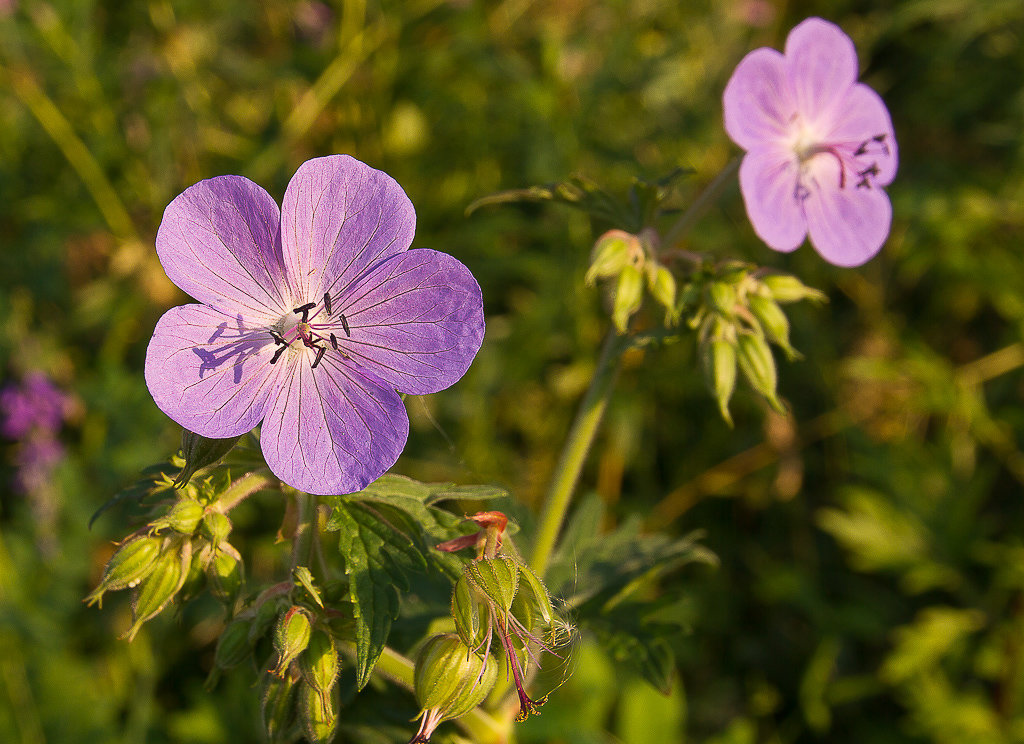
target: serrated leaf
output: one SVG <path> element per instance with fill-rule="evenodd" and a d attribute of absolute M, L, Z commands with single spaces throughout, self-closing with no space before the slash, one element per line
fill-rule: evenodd
<path fill-rule="evenodd" d="M 392 622 L 399 615 L 400 599 L 399 590 L 409 590 L 408 572 L 425 570 L 427 564 L 422 553 L 408 536 L 395 528 L 372 505 L 346 498 L 338 499 L 330 522 L 339 533 L 339 548 L 345 562 L 345 571 L 349 579 L 349 597 L 352 603 L 355 623 L 357 659 L 356 666 L 357 686 L 360 690 L 367 684 L 376 662 L 385 646 Z"/>

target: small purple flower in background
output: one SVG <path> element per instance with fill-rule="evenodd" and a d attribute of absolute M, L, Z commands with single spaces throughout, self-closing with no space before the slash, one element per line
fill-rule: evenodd
<path fill-rule="evenodd" d="M 55 386 L 46 375 L 40 372 L 30 372 L 25 377 L 21 384 L 10 383 L 0 391 L 0 434 L 11 439 L 23 439 L 34 431 L 43 431 L 51 435 L 55 434 L 62 426 L 67 415 L 69 402 L 68 396 Z"/>
<path fill-rule="evenodd" d="M 201 303 L 170 308 L 159 321 L 147 350 L 145 381 L 157 405 L 181 426 L 208 438 L 227 438 L 247 432 L 262 422 L 261 444 L 268 466 L 285 483 L 314 494 L 344 494 L 363 488 L 395 463 L 407 440 L 409 419 L 398 391 L 411 394 L 434 393 L 451 385 L 465 373 L 483 342 L 484 324 L 480 287 L 468 269 L 453 257 L 430 249 L 409 249 L 415 230 L 415 209 L 399 185 L 389 176 L 350 157 L 338 155 L 306 161 L 287 186 L 282 208 L 260 187 L 241 176 L 223 176 L 199 182 L 174 199 L 166 209 L 156 239 L 157 253 L 171 281 Z"/>
<path fill-rule="evenodd" d="M 824 259 L 838 266 L 859 266 L 877 254 L 889 233 L 893 209 L 883 188 L 893 181 L 897 167 L 897 146 L 888 110 L 878 94 L 857 80 L 858 64 L 854 44 L 836 25 L 818 18 L 808 18 L 792 30 L 787 39 L 784 54 L 769 48 L 754 49 L 740 62 L 726 86 L 723 98 L 725 127 L 730 137 L 746 151 L 738 176 L 747 212 L 757 235 L 773 249 L 786 252 L 795 251 L 809 234 L 811 244 Z"/>

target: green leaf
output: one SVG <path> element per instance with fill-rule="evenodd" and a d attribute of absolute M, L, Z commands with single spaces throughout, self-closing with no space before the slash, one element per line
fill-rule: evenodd
<path fill-rule="evenodd" d="M 125 502 L 132 504 L 140 504 L 160 494 L 166 493 L 172 490 L 175 482 L 171 476 L 177 474 L 181 468 L 182 461 L 178 457 L 171 461 L 147 467 L 142 472 L 142 476 L 133 483 L 120 491 L 98 508 L 91 517 L 89 521 L 89 528 L 106 511 L 116 505 Z"/>
<path fill-rule="evenodd" d="M 374 667 L 385 646 L 392 622 L 399 615 L 400 601 L 399 589 L 407 591 L 409 587 L 407 572 L 423 571 L 427 565 L 423 555 L 410 538 L 390 524 L 374 505 L 342 497 L 336 502 L 331 521 L 332 528 L 339 532 L 339 546 L 349 580 L 349 596 L 352 603 L 356 631 L 357 669 L 357 685 L 360 690 L 367 684 Z"/>

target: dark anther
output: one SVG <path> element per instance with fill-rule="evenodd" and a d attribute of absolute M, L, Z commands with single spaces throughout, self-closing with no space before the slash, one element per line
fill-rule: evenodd
<path fill-rule="evenodd" d="M 279 346 L 276 351 L 270 362 L 272 364 L 276 364 L 280 357 L 288 346 L 286 343 L 285 345 Z"/>
<path fill-rule="evenodd" d="M 864 176 L 857 182 L 856 187 L 859 188 L 865 188 L 870 189 L 871 185 L 868 180 L 866 176 Z"/>
<path fill-rule="evenodd" d="M 315 369 L 320 363 L 324 356 L 326 352 L 326 347 L 319 347 L 317 354 L 313 363 L 311 366 L 311 369 Z"/>
<path fill-rule="evenodd" d="M 316 303 L 311 302 L 304 305 L 300 307 L 293 309 L 293 313 L 297 314 L 301 314 L 301 318 L 302 322 L 308 322 L 308 314 L 310 310 L 316 307 Z"/>
<path fill-rule="evenodd" d="M 269 331 L 275 343 L 275 344 L 282 345 L 287 345 L 287 343 L 281 335 L 281 334 L 273 330 Z"/>
<path fill-rule="evenodd" d="M 330 342 L 332 346 L 335 350 L 338 350 L 338 346 L 337 339 L 335 335 L 336 334 L 331 333 L 330 336 Z"/>
<path fill-rule="evenodd" d="M 863 141 L 854 153 L 854 156 L 860 156 L 866 153 L 867 149 L 868 141 Z"/>
<path fill-rule="evenodd" d="M 801 183 L 798 183 L 794 191 L 794 198 L 798 201 L 803 201 L 807 199 L 810 195 L 810 190 L 805 186 Z"/>
<path fill-rule="evenodd" d="M 323 297 L 323 301 L 326 309 L 326 312 L 328 316 L 332 314 L 332 306 L 331 299 L 329 293 L 325 293 Z"/>
<path fill-rule="evenodd" d="M 869 167 L 857 173 L 863 177 L 867 177 L 868 175 L 877 177 L 880 171 L 876 163 L 872 163 Z"/>
<path fill-rule="evenodd" d="M 351 336 L 349 325 L 346 316 L 343 314 L 341 314 L 340 317 L 346 336 Z"/>

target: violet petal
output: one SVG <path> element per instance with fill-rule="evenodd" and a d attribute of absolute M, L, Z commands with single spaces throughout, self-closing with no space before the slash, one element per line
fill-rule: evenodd
<path fill-rule="evenodd" d="M 746 55 L 737 66 L 726 86 L 723 96 L 724 125 L 729 136 L 741 147 L 748 150 L 758 145 L 786 140 L 789 136 L 789 129 L 797 110 L 782 54 L 773 49 L 759 48 Z"/>
<path fill-rule="evenodd" d="M 833 185 L 838 176 L 838 167 L 832 159 L 815 158 L 816 176 L 823 187 L 812 189 L 804 205 L 810 240 L 817 252 L 828 262 L 841 267 L 852 267 L 862 265 L 877 254 L 889 234 L 892 215 L 892 208 L 888 197 L 882 189 L 857 187 L 850 184 L 845 188 L 838 188 Z"/>
<path fill-rule="evenodd" d="M 402 400 L 396 392 L 335 355 L 327 355 L 318 371 L 303 363 L 290 365 L 278 396 L 271 402 L 261 429 L 261 445 L 268 466 L 283 481 L 300 490 L 319 495 L 351 493 L 360 490 L 394 464 L 402 450 L 408 436 L 409 422 Z"/>
<path fill-rule="evenodd" d="M 484 332 L 484 322 L 481 291 L 474 277 L 464 265 L 450 255 L 427 249 L 416 249 L 388 258 L 376 266 L 341 296 L 339 303 L 351 330 L 351 338 L 345 346 L 346 353 L 383 381 L 403 392 L 413 394 L 433 393 L 448 387 L 465 373 L 480 347 Z"/>
<path fill-rule="evenodd" d="M 807 227 L 800 201 L 797 195 L 799 170 L 794 154 L 784 147 L 754 149 L 746 154 L 740 166 L 739 179 L 747 214 L 756 233 L 768 246 L 778 251 L 791 252 L 802 244 L 807 232 Z"/>
<path fill-rule="evenodd" d="M 202 181 L 190 187 L 172 201 L 165 210 L 156 239 L 156 250 L 170 280 L 196 300 L 230 314 L 241 312 L 249 319 L 275 320 L 291 309 L 291 298 L 284 295 L 284 269 L 278 237 L 280 219 L 277 204 L 262 188 L 242 176 L 222 176 Z"/>
<path fill-rule="evenodd" d="M 808 18 L 793 29 L 788 36 L 785 47 L 785 55 L 797 108 L 802 116 L 813 126 L 818 125 L 847 93 L 857 78 L 857 55 L 852 40 L 836 25 L 820 18 Z"/>
<path fill-rule="evenodd" d="M 276 347 L 267 331 L 254 327 L 239 316 L 231 316 L 204 305 L 193 304 L 170 308 L 158 322 L 147 350 L 145 373 L 147 385 L 158 407 L 183 427 L 208 438 L 225 438 L 242 434 L 254 428 L 264 416 L 271 395 L 278 387 L 283 364 L 270 365 Z"/>
<path fill-rule="evenodd" d="M 865 144 L 868 153 L 861 159 L 876 164 L 878 171 L 873 180 L 879 186 L 888 186 L 895 176 L 898 164 L 898 149 L 890 115 L 880 96 L 865 84 L 857 82 L 834 110 L 832 128 L 825 138 L 829 142 L 844 144 L 853 149 Z M 880 136 L 882 141 L 872 139 Z"/>
<path fill-rule="evenodd" d="M 289 282 L 300 303 L 320 300 L 324 292 L 339 292 L 376 261 L 409 248 L 415 231 L 415 211 L 404 191 L 390 176 L 346 155 L 335 155 L 310 160 L 300 166 L 287 187 L 282 206 L 281 235 Z"/>

